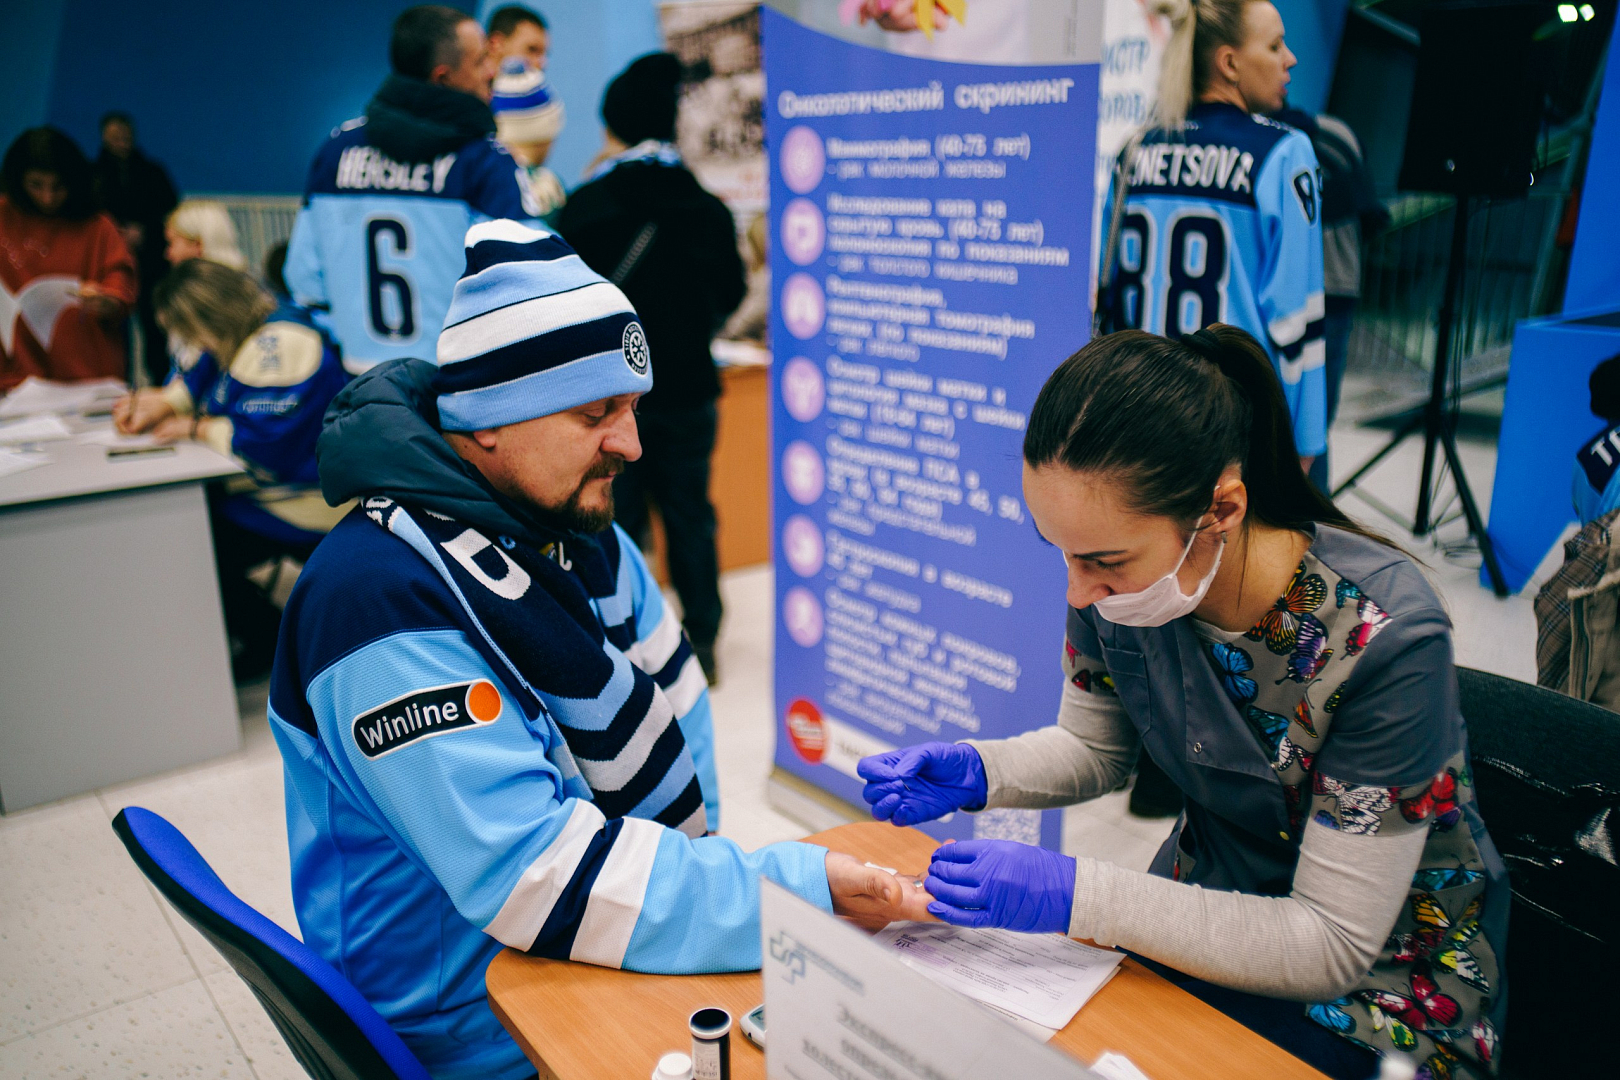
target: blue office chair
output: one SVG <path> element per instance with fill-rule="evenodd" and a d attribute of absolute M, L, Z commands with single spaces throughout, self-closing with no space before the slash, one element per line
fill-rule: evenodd
<path fill-rule="evenodd" d="M 248 984 L 305 1070 L 316 1080 L 430 1080 L 429 1074 L 385 1021 L 339 972 L 305 945 L 231 892 L 186 838 L 163 817 L 140 807 L 125 807 L 113 821 L 113 827 L 139 868 L 183 917 L 209 940 Z"/>

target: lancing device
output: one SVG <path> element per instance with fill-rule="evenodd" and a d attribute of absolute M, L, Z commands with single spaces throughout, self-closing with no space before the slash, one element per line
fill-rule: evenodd
<path fill-rule="evenodd" d="M 693 1080 L 730 1080 L 729 1040 L 732 1018 L 726 1009 L 715 1007 L 708 1007 L 695 1011 L 688 1020 L 693 1044 Z"/>

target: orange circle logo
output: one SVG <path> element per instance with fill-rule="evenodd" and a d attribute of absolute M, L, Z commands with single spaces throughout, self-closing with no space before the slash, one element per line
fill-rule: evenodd
<path fill-rule="evenodd" d="M 466 711 L 479 723 L 491 723 L 498 718 L 502 710 L 502 700 L 499 692 L 493 684 L 485 679 L 471 684 L 466 695 Z"/>
<path fill-rule="evenodd" d="M 813 702 L 802 698 L 793 700 L 787 708 L 785 717 L 788 736 L 797 753 L 808 763 L 819 764 L 824 756 L 826 740 L 826 728 L 818 708 Z"/>

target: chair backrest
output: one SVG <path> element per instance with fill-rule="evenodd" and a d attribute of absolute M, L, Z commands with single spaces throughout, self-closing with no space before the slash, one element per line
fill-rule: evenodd
<path fill-rule="evenodd" d="M 1620 1013 L 1620 986 L 1605 973 L 1620 970 L 1620 870 L 1616 860 L 1620 835 L 1620 714 L 1548 689 L 1472 669 L 1457 668 L 1480 810 L 1510 874 L 1513 894 L 1506 962 L 1510 998 L 1502 1061 L 1505 1076 L 1582 1075 L 1596 1047 L 1592 1033 L 1572 1030 L 1571 1007 L 1590 1017 Z"/>
<path fill-rule="evenodd" d="M 252 990 L 305 1070 L 316 1080 L 430 1080 L 429 1074 L 384 1020 L 339 972 L 288 932 L 234 895 L 184 836 L 163 817 L 139 807 L 127 807 L 114 818 L 113 827 L 139 868 L 186 920 L 199 930 L 221 953 Z"/>

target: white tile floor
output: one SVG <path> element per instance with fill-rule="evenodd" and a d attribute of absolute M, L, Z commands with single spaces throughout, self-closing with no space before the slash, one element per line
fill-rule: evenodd
<path fill-rule="evenodd" d="M 137 803 L 161 813 L 183 830 L 236 893 L 296 934 L 289 886 L 279 758 L 266 727 L 262 684 L 241 694 L 245 749 L 225 759 L 0 818 L 0 1080 L 59 1078 L 207 1077 L 294 1080 L 304 1075 L 249 992 L 213 949 L 175 915 L 137 872 L 108 825 L 121 807 Z M 723 585 L 729 614 L 719 650 L 725 684 L 713 696 L 724 812 L 723 832 L 748 848 L 804 835 L 806 829 L 769 808 L 764 797 L 773 739 L 769 702 L 771 572 L 761 569 L 729 574 Z M 1446 562 L 1426 545 L 1418 546 L 1454 614 L 1458 662 L 1533 680 L 1534 621 L 1528 596 L 1499 601 L 1475 584 L 1474 570 Z M 1065 848 L 1144 870 L 1169 824 L 1133 819 L 1121 793 L 1071 812 L 1065 825 Z M 1373 494 L 1409 511 L 1415 490 L 1420 447 L 1410 442 L 1367 480 Z M 1341 475 L 1383 443 L 1383 433 L 1343 427 L 1334 431 L 1336 471 Z M 1487 506 L 1495 451 L 1471 444 L 1462 450 L 1471 476 Z M 1345 507 L 1396 536 L 1398 531 L 1351 498 Z"/>

